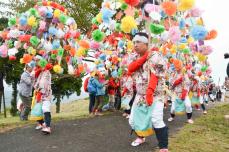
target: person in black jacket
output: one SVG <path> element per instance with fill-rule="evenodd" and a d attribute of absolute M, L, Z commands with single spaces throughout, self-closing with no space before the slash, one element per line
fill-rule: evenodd
<path fill-rule="evenodd" d="M 3 93 L 4 90 L 3 79 L 4 78 L 3 73 L 4 72 L 0 71 L 0 114 L 1 112 L 1 106 Z"/>

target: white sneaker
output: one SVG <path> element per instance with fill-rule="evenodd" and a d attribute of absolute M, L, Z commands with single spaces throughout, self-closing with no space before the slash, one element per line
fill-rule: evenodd
<path fill-rule="evenodd" d="M 174 118 L 171 117 L 167 120 L 170 122 L 174 121 Z"/>
<path fill-rule="evenodd" d="M 138 138 L 130 144 L 134 147 L 135 147 L 140 145 L 144 143 L 145 143 L 145 138 Z"/>
<path fill-rule="evenodd" d="M 38 124 L 35 128 L 35 130 L 39 130 L 45 127 L 45 126 L 44 122 L 41 126 L 41 124 Z"/>
<path fill-rule="evenodd" d="M 207 114 L 207 111 L 204 111 L 203 114 Z"/>
<path fill-rule="evenodd" d="M 191 119 L 189 119 L 188 118 L 187 123 L 192 124 L 195 122 Z"/>
<path fill-rule="evenodd" d="M 50 134 L 51 132 L 51 128 L 50 127 L 46 127 L 42 129 L 42 132 L 46 134 Z"/>
<path fill-rule="evenodd" d="M 126 119 L 129 119 L 130 117 L 129 113 L 128 115 L 127 113 Z"/>

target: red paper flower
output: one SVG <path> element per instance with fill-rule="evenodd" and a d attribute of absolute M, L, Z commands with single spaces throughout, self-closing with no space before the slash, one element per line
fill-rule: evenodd
<path fill-rule="evenodd" d="M 126 3 L 133 7 L 137 6 L 139 4 L 140 0 L 125 0 Z"/>

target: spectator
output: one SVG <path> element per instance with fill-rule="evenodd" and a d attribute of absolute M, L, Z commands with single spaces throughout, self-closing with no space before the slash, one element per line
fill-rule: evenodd
<path fill-rule="evenodd" d="M 32 96 L 32 90 L 35 78 L 31 75 L 31 73 L 33 70 L 33 68 L 31 64 L 26 64 L 25 69 L 25 70 L 21 76 L 21 78 L 19 86 L 19 95 L 22 101 L 22 105 L 23 107 L 21 112 L 20 113 L 20 119 L 23 120 L 28 120 L 28 116 L 30 112 L 31 108 Z"/>
<path fill-rule="evenodd" d="M 2 71 L 0 71 L 0 114 L 1 112 L 1 106 L 3 94 L 4 89 L 3 80 L 4 76 Z"/>

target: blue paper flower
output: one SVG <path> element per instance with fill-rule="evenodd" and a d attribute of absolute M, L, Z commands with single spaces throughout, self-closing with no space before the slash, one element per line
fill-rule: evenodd
<path fill-rule="evenodd" d="M 54 40 L 52 46 L 54 50 L 57 49 L 61 48 L 60 47 L 60 41 L 58 40 Z"/>
<path fill-rule="evenodd" d="M 48 10 L 49 11 L 47 11 L 45 16 L 47 17 L 45 18 L 52 18 L 53 17 L 53 13 L 52 12 Z"/>
<path fill-rule="evenodd" d="M 25 26 L 27 23 L 27 18 L 25 16 L 21 16 L 19 20 L 19 22 L 21 26 Z"/>
<path fill-rule="evenodd" d="M 54 27 L 49 27 L 49 30 L 48 31 L 50 35 L 55 36 L 56 35 L 58 30 Z"/>
<path fill-rule="evenodd" d="M 106 59 L 106 55 L 104 54 L 102 54 L 98 57 L 102 60 L 105 61 Z"/>
<path fill-rule="evenodd" d="M 184 37 L 183 36 L 180 40 L 180 43 L 187 43 L 187 39 Z"/>
<path fill-rule="evenodd" d="M 185 24 L 186 24 L 184 19 L 180 19 L 182 20 L 179 22 L 179 27 L 180 29 L 184 29 L 185 28 Z"/>
<path fill-rule="evenodd" d="M 202 26 L 196 25 L 198 26 L 194 26 L 191 31 L 191 36 L 196 40 L 204 40 L 208 33 L 208 31 Z"/>
<path fill-rule="evenodd" d="M 104 23 L 109 23 L 111 19 L 111 18 L 114 14 L 111 10 L 107 9 L 103 9 L 102 12 L 102 19 Z"/>
<path fill-rule="evenodd" d="M 112 77 L 117 78 L 118 77 L 118 73 L 115 69 L 111 74 Z"/>
<path fill-rule="evenodd" d="M 124 46 L 124 41 L 120 40 L 118 43 L 118 48 L 121 48 L 121 50 Z"/>

